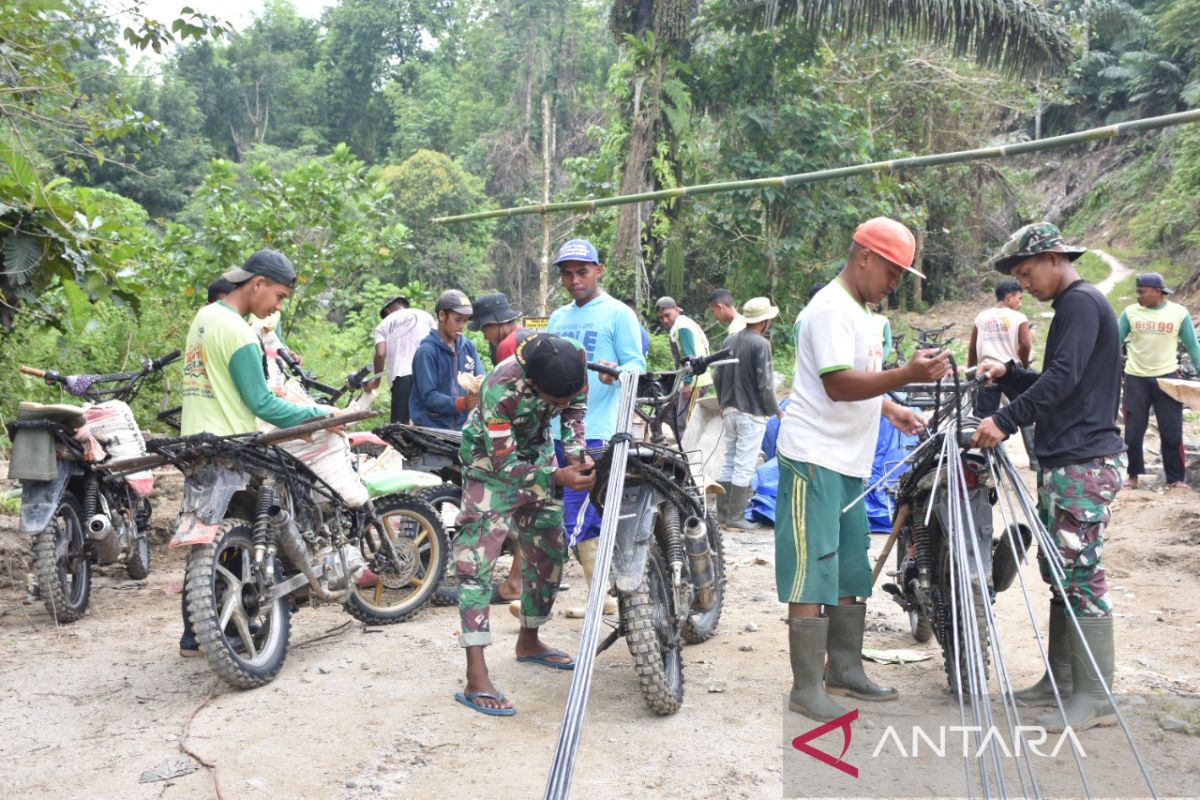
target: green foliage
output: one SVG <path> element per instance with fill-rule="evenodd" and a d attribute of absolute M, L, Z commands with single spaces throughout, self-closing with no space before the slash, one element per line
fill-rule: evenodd
<path fill-rule="evenodd" d="M 417 280 L 441 290 L 454 287 L 473 295 L 486 286 L 488 270 L 484 261 L 491 239 L 492 223 L 485 221 L 453 226 L 437 226 L 428 224 L 431 217 L 467 213 L 486 208 L 486 201 L 481 182 L 444 154 L 428 150 L 420 150 L 400 164 L 387 166 L 379 172 L 380 185 L 388 187 L 394 197 L 397 218 L 412 231 L 412 254 L 400 273 L 405 280 Z"/>
<path fill-rule="evenodd" d="M 275 168 L 268 160 L 273 150 L 256 151 L 243 165 L 214 159 L 186 214 L 195 227 L 169 226 L 164 244 L 167 266 L 155 280 L 163 291 L 188 294 L 198 292 L 222 272 L 242 263 L 253 251 L 265 247 L 277 248 L 291 259 L 298 271 L 298 287 L 288 304 L 295 315 L 309 315 L 323 293 L 334 287 L 356 286 L 368 276 L 389 277 L 402 270 L 410 232 L 397 218 L 396 204 L 387 186 L 369 181 L 365 166 L 342 144 L 328 156 L 304 158 L 287 168 Z"/>
<path fill-rule="evenodd" d="M 327 32 L 322 43 L 322 58 L 318 72 L 323 91 L 320 96 L 321 112 L 328 126 L 338 132 L 338 140 L 348 142 L 357 154 L 373 161 L 383 157 L 390 137 L 391 115 L 384 99 L 377 90 L 381 84 L 393 81 L 407 82 L 412 78 L 414 64 L 428 60 L 431 54 L 427 42 L 441 36 L 449 21 L 453 4 L 448 0 L 342 0 L 326 12 Z"/>

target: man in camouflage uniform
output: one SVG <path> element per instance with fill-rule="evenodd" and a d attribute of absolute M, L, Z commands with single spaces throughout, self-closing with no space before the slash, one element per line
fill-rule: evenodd
<path fill-rule="evenodd" d="M 1119 396 L 1120 358 L 1116 318 L 1105 296 L 1079 276 L 1072 263 L 1086 249 L 1066 245 L 1057 226 L 1044 222 L 1026 226 L 1012 235 L 994 264 L 999 271 L 1017 278 L 1023 290 L 1044 301 L 1051 299 L 1055 313 L 1049 331 L 1042 372 L 1036 373 L 1011 360 L 1006 365 L 985 358 L 978 371 L 1008 394 L 1020 393 L 1010 404 L 982 422 L 971 444 L 990 448 L 1035 420 L 1034 451 L 1041 467 L 1040 490 L 1043 518 L 1057 545 L 1057 554 L 1038 552 L 1042 578 L 1053 586 L 1048 641 L 1049 668 L 1036 685 L 1014 694 L 1023 703 L 1055 702 L 1050 676 L 1062 694 L 1071 693 L 1065 704 L 1065 722 L 1077 730 L 1116 721 L 1105 694 L 1105 686 L 1111 686 L 1114 664 L 1112 609 L 1102 560 L 1104 532 L 1110 517 L 1110 504 L 1122 485 L 1126 448 L 1115 423 Z M 1063 730 L 1063 718 L 1056 712 L 1037 721 L 1049 730 Z M 1051 557 L 1062 566 L 1061 584 L 1052 575 Z M 1090 652 L 1101 670 L 1092 670 Z"/>
<path fill-rule="evenodd" d="M 581 346 L 555 335 L 535 334 L 519 342 L 514 358 L 501 362 L 482 384 L 479 405 L 472 413 L 464 429 L 460 457 L 463 467 L 463 503 L 454 558 L 459 581 L 460 643 L 467 655 L 467 686 L 454 698 L 475 710 L 490 715 L 507 716 L 516 713 L 512 703 L 491 683 L 483 651 L 491 642 L 489 615 L 492 571 L 504 540 L 515 530 L 523 555 L 520 630 L 516 646 L 517 660 L 559 669 L 574 669 L 572 657 L 539 641 L 538 628 L 549 619 L 567 554 L 562 505 L 554 497 L 555 484 L 586 491 L 595 481 L 586 456 L 583 425 L 587 394 L 585 354 Z M 560 414 L 568 466 L 557 468 L 550 423 Z"/>

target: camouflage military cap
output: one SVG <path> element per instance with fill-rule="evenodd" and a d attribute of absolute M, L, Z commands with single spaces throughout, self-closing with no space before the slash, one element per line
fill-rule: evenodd
<path fill-rule="evenodd" d="M 995 269 L 1004 274 L 1010 274 L 1019 262 L 1029 257 L 1045 252 L 1059 252 L 1064 254 L 1069 260 L 1073 261 L 1086 251 L 1084 247 L 1067 246 L 1058 227 L 1046 221 L 1025 225 L 1011 235 L 994 261 Z"/>

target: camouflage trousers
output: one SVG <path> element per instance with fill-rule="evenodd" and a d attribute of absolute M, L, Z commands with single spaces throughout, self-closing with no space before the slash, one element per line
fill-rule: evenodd
<path fill-rule="evenodd" d="M 1069 602 L 1075 615 L 1081 617 L 1103 617 L 1111 615 L 1112 606 L 1108 596 L 1108 585 L 1103 564 L 1104 532 L 1111 515 L 1110 505 L 1122 484 L 1126 461 L 1123 453 L 1094 459 L 1079 464 L 1043 469 L 1040 476 L 1039 504 L 1044 523 L 1054 538 L 1063 565 L 1062 593 L 1053 581 L 1050 563 L 1039 548 L 1038 561 L 1043 580 L 1052 586 L 1052 602 L 1058 604 Z"/>
<path fill-rule="evenodd" d="M 492 573 L 505 539 L 514 534 L 523 557 L 520 625 L 529 628 L 539 627 L 550 618 L 568 553 L 564 531 L 562 505 L 553 501 L 531 500 L 502 480 L 465 479 L 463 494 L 463 507 L 458 519 L 458 531 L 454 553 L 455 567 L 459 579 L 460 645 L 464 647 L 490 645 L 490 603 L 492 591 Z"/>

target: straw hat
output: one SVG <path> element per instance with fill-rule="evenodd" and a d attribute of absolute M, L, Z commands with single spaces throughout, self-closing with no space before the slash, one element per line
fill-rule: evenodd
<path fill-rule="evenodd" d="M 775 318 L 779 313 L 778 307 L 774 306 L 767 297 L 755 297 L 746 301 L 743 307 L 742 313 L 747 325 L 769 320 Z"/>

